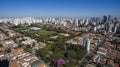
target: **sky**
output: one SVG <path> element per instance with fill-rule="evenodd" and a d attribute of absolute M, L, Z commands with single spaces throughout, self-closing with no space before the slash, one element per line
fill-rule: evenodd
<path fill-rule="evenodd" d="M 0 17 L 96 17 L 106 15 L 112 15 L 117 17 L 119 16 L 120 18 L 120 0 L 0 0 Z"/>

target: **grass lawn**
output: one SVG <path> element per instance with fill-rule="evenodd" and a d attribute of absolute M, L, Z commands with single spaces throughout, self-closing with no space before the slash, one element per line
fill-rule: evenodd
<path fill-rule="evenodd" d="M 24 30 L 26 30 L 30 28 L 28 27 L 16 27 L 18 28 L 13 28 L 13 30 L 20 33 L 21 32 Z"/>
<path fill-rule="evenodd" d="M 43 41 L 45 39 L 46 41 L 49 37 L 57 35 L 57 32 L 53 31 L 41 30 L 37 30 L 31 31 L 33 30 L 28 31 L 24 31 L 22 30 L 27 30 L 31 27 L 16 27 L 18 28 L 13 28 L 14 31 L 18 32 L 23 34 L 24 32 L 24 35 L 29 36 L 33 38 L 38 40 L 39 41 Z"/>
<path fill-rule="evenodd" d="M 37 30 L 39 31 L 30 31 L 30 33 L 37 37 L 42 37 L 40 36 L 48 37 L 52 36 L 58 33 L 55 32 L 53 31 L 41 30 Z"/>
<path fill-rule="evenodd" d="M 56 34 L 56 32 L 52 31 L 43 30 L 39 30 L 37 34 L 40 35 L 46 36 Z"/>
<path fill-rule="evenodd" d="M 30 31 L 26 33 L 28 34 L 34 38 L 38 40 L 43 41 L 45 39 L 46 40 L 50 37 L 58 34 L 56 33 L 58 32 L 44 30 L 39 30 L 35 31 Z"/>

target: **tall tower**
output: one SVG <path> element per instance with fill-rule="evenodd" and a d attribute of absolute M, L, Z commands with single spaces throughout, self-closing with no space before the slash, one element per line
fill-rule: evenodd
<path fill-rule="evenodd" d="M 94 31 L 98 30 L 96 29 L 98 28 L 94 27 Z"/>
<path fill-rule="evenodd" d="M 90 48 L 90 39 L 85 37 L 84 39 L 83 37 L 83 46 L 86 47 L 86 48 L 89 54 Z"/>
<path fill-rule="evenodd" d="M 101 22 L 106 23 L 107 21 L 107 16 L 103 16 L 103 21 Z"/>
<path fill-rule="evenodd" d="M 109 24 L 109 30 L 107 31 L 112 32 L 112 26 L 113 25 Z"/>
<path fill-rule="evenodd" d="M 87 39 L 87 46 L 86 46 L 87 48 L 88 54 L 90 50 L 90 41 L 91 40 Z"/>
<path fill-rule="evenodd" d="M 118 26 L 114 26 L 113 28 L 113 32 L 116 33 L 117 27 Z"/>

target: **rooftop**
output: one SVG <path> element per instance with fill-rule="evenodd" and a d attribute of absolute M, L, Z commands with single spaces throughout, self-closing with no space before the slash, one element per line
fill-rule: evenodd
<path fill-rule="evenodd" d="M 106 50 L 103 48 L 98 48 L 98 51 L 101 52 L 106 53 Z"/>
<path fill-rule="evenodd" d="M 9 63 L 11 65 L 8 67 L 19 67 L 19 66 L 17 62 L 18 61 L 14 61 Z"/>
<path fill-rule="evenodd" d="M 46 64 L 42 64 L 38 67 L 47 67 L 47 65 Z"/>
<path fill-rule="evenodd" d="M 98 57 L 99 56 L 94 54 L 91 59 L 94 60 L 96 60 Z"/>
<path fill-rule="evenodd" d="M 119 67 L 119 64 L 118 63 L 114 63 L 114 67 Z"/>
<path fill-rule="evenodd" d="M 12 56 L 17 56 L 25 53 L 24 49 L 22 48 L 15 48 L 17 49 L 13 49 L 11 53 L 14 55 Z"/>
<path fill-rule="evenodd" d="M 102 63 L 106 63 L 107 59 L 108 58 L 102 58 L 101 61 Z"/>
<path fill-rule="evenodd" d="M 109 46 L 110 44 L 111 46 L 111 42 L 107 41 L 105 41 L 104 44 L 105 45 Z"/>
<path fill-rule="evenodd" d="M 114 61 L 109 59 L 107 63 L 111 65 L 115 64 L 114 63 Z"/>

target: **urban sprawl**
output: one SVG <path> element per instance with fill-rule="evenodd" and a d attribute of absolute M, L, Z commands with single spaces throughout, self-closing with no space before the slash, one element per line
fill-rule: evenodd
<path fill-rule="evenodd" d="M 110 15 L 106 16 L 93 18 L 33 18 L 29 17 L 25 18 L 4 18 L 0 19 L 0 67 L 120 67 L 120 20 L 119 18 Z"/>

